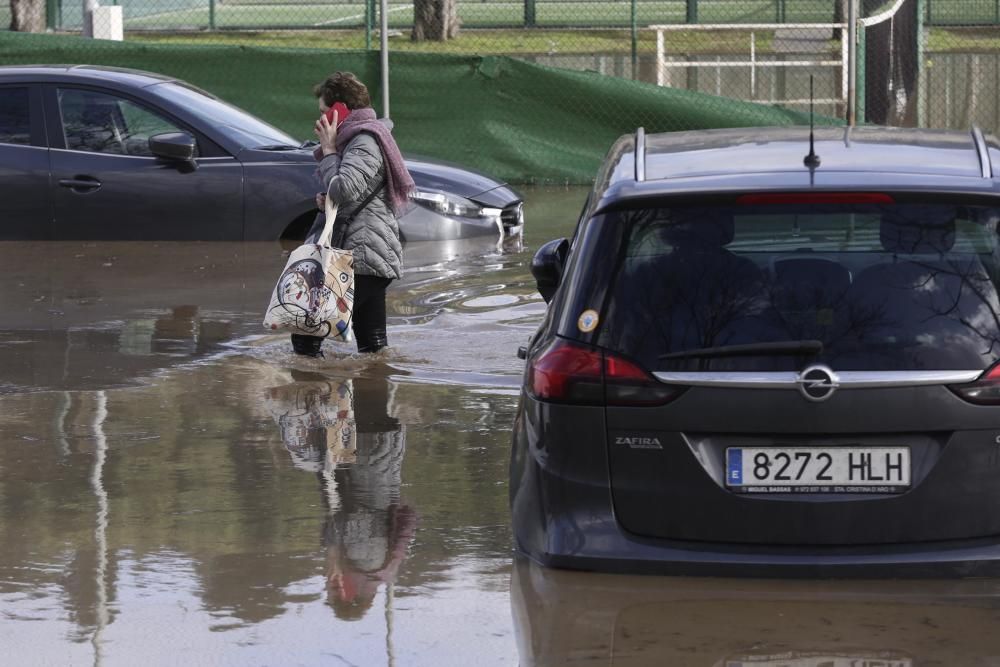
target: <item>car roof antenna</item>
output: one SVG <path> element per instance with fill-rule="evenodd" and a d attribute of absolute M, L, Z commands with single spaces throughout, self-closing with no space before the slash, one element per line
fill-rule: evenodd
<path fill-rule="evenodd" d="M 820 157 L 815 153 L 814 126 L 814 93 L 813 91 L 814 79 L 813 75 L 810 75 L 810 126 L 809 143 L 810 141 L 809 153 L 804 159 L 804 165 L 811 170 L 818 168 L 821 163 Z"/>

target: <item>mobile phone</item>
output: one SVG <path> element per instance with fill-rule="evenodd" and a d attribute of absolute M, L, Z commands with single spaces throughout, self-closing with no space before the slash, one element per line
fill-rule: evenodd
<path fill-rule="evenodd" d="M 325 113 L 328 122 L 332 124 L 333 122 L 333 115 L 335 111 L 337 114 L 337 126 L 343 123 L 350 112 L 346 105 L 341 102 L 335 102 Z"/>

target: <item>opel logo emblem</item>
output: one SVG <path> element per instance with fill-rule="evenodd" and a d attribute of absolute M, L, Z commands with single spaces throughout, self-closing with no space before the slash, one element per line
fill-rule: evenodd
<path fill-rule="evenodd" d="M 796 381 L 800 391 L 806 399 L 815 402 L 825 401 L 831 397 L 839 386 L 838 378 L 832 370 L 825 366 L 815 365 L 802 371 Z"/>

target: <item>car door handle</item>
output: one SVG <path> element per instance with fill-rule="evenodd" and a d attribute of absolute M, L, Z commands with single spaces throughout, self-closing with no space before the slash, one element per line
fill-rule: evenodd
<path fill-rule="evenodd" d="M 102 184 L 99 180 L 88 177 L 79 177 L 71 179 L 61 179 L 58 185 L 77 191 L 89 192 L 94 191 L 100 188 Z"/>

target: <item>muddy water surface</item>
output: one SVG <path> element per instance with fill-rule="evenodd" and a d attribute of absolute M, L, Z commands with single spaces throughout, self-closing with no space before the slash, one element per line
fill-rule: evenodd
<path fill-rule="evenodd" d="M 391 350 L 361 359 L 347 346 L 328 345 L 326 359 L 305 361 L 292 355 L 285 336 L 263 335 L 259 320 L 284 256 L 275 244 L 0 243 L 6 287 L 0 300 L 0 643 L 3 664 L 368 665 L 847 665 L 1000 664 L 1000 600 L 993 582 L 853 583 L 762 582 L 614 577 L 547 571 L 512 559 L 506 495 L 509 437 L 522 367 L 515 354 L 545 314 L 527 267 L 539 243 L 570 232 L 585 195 L 582 190 L 530 190 L 525 238 L 498 246 L 493 239 L 407 246 L 406 277 L 389 291 Z"/>

